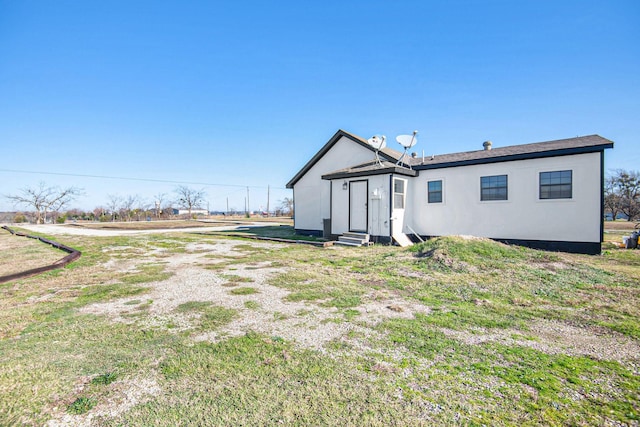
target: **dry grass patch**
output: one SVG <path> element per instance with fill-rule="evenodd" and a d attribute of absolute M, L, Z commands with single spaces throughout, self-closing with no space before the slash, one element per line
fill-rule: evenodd
<path fill-rule="evenodd" d="M 35 239 L 13 235 L 5 230 L 0 230 L 0 276 L 12 274 L 43 266 L 49 265 L 59 260 L 67 255 L 67 253 Z"/>

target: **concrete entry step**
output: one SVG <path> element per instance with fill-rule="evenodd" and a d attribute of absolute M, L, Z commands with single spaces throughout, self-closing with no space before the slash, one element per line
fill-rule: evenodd
<path fill-rule="evenodd" d="M 347 232 L 340 236 L 339 237 L 336 243 L 337 245 L 352 246 L 369 246 L 370 242 L 370 236 L 366 233 Z"/>

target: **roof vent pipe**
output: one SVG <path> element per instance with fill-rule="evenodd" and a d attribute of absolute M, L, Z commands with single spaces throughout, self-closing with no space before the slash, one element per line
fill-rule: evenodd
<path fill-rule="evenodd" d="M 491 150 L 492 146 L 492 142 L 490 141 L 486 141 L 483 143 L 483 147 L 485 151 L 487 151 Z"/>

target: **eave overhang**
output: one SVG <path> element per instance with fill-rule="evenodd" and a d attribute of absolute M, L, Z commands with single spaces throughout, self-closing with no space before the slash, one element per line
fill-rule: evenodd
<path fill-rule="evenodd" d="M 543 158 L 571 155 L 602 152 L 606 149 L 613 148 L 613 142 L 598 145 L 585 147 L 577 147 L 537 152 L 516 154 L 500 156 L 465 160 L 445 162 L 441 162 L 429 164 L 430 160 L 426 160 L 422 163 L 412 165 L 413 169 L 420 170 L 427 170 L 466 166 L 496 163 Z"/>
<path fill-rule="evenodd" d="M 380 175 L 393 174 L 414 177 L 418 175 L 417 170 L 410 169 L 397 165 L 385 162 L 381 165 L 376 162 L 364 164 L 332 172 L 321 176 L 322 180 L 345 179 L 356 177 L 360 177 Z"/>

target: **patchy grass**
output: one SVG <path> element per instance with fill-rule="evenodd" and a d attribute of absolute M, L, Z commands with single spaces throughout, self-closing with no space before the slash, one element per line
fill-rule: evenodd
<path fill-rule="evenodd" d="M 231 291 L 228 292 L 233 295 L 249 295 L 259 293 L 259 292 L 256 288 L 250 287 L 240 287 L 229 290 Z"/>
<path fill-rule="evenodd" d="M 86 413 L 93 408 L 96 404 L 96 399 L 89 397 L 83 397 L 78 398 L 71 403 L 68 407 L 66 412 L 77 415 Z"/>
<path fill-rule="evenodd" d="M 261 306 L 258 302 L 254 301 L 245 301 L 244 303 L 244 307 L 248 309 L 255 310 L 259 309 Z"/>
<path fill-rule="evenodd" d="M 185 313 L 188 312 L 201 312 L 211 306 L 213 302 L 207 301 L 189 301 L 181 304 L 176 307 L 176 311 Z"/>
<path fill-rule="evenodd" d="M 210 331 L 218 329 L 232 321 L 237 316 L 237 311 L 233 309 L 229 309 L 221 306 L 214 306 L 212 302 L 208 301 L 191 301 L 181 304 L 176 307 L 175 311 L 183 313 L 192 313 L 197 315 L 195 328 L 199 331 Z"/>
<path fill-rule="evenodd" d="M 253 282 L 253 279 L 233 274 L 221 274 L 220 277 L 226 280 L 230 283 L 238 284 L 241 283 L 246 283 Z"/>
<path fill-rule="evenodd" d="M 208 255 L 188 252 L 188 243 L 218 241 L 211 235 L 155 235 L 100 238 L 73 236 L 55 239 L 83 251 L 83 257 L 69 269 L 0 285 L 0 425 L 41 425 L 70 413 L 80 421 L 93 412 L 96 425 L 372 425 L 633 425 L 639 423 L 640 355 L 632 353 L 640 340 L 640 251 L 608 250 L 598 257 L 545 252 L 507 246 L 483 239 L 440 238 L 406 249 L 383 246 L 323 249 L 304 245 L 254 246 L 244 242 L 217 267 L 235 295 L 253 295 L 249 302 L 227 297 L 229 307 L 218 301 L 185 301 L 167 315 L 176 328 L 159 327 L 155 310 L 141 310 L 122 324 L 104 316 L 80 314 L 78 307 L 126 299 L 127 307 L 150 306 L 142 296 L 152 290 L 155 282 L 171 279 L 175 266 L 157 258 L 188 253 L 206 260 Z M 264 288 L 240 286 L 251 281 L 233 271 L 264 265 L 278 266 L 283 272 L 270 276 L 267 284 L 287 290 L 283 304 L 295 304 L 293 311 L 273 306 Z M 310 332 L 334 331 L 319 352 L 291 340 L 288 327 Z M 274 328 L 271 333 L 233 333 L 243 316 L 255 316 Z M 120 408 L 118 404 L 140 379 L 152 380 L 159 388 Z M 387 316 L 367 311 L 374 302 L 389 307 Z M 587 335 L 589 340 L 580 348 L 579 336 L 568 336 L 562 328 Z M 95 414 L 97 408 L 123 409 L 111 416 Z M 540 333 L 540 323 L 558 326 L 547 331 L 555 339 Z M 182 318 L 188 319 L 190 331 L 176 332 Z M 201 341 L 202 336 L 214 336 L 215 342 Z M 411 311 L 423 305 L 430 309 L 424 312 Z"/>
<path fill-rule="evenodd" d="M 104 385 L 108 385 L 115 381 L 117 378 L 117 374 L 114 372 L 107 372 L 107 373 L 99 375 L 91 380 L 91 384 Z"/>
<path fill-rule="evenodd" d="M 238 315 L 236 310 L 218 306 L 211 306 L 213 307 L 208 307 L 202 310 L 202 314 L 200 320 L 199 329 L 204 331 L 215 330 L 229 323 Z"/>

